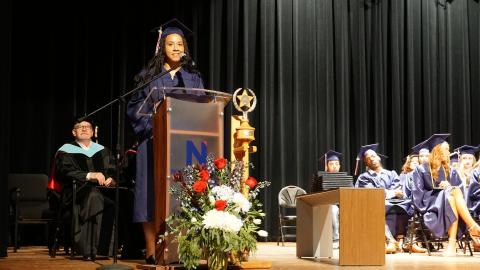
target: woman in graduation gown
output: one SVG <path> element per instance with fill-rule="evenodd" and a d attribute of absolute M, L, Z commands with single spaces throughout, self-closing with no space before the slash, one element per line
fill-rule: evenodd
<path fill-rule="evenodd" d="M 470 184 L 467 191 L 467 204 L 470 212 L 474 217 L 478 219 L 480 216 L 480 164 L 480 160 L 478 164 L 471 173 L 470 182 Z"/>
<path fill-rule="evenodd" d="M 437 237 L 442 237 L 448 232 L 449 241 L 446 249 L 444 255 L 453 257 L 456 253 L 456 238 L 460 218 L 465 223 L 474 242 L 478 242 L 480 235 L 480 226 L 473 219 L 468 210 L 464 197 L 460 188 L 461 181 L 456 171 L 450 167 L 449 160 L 449 145 L 445 140 L 451 134 L 435 134 L 423 143 L 429 147 L 431 152 L 428 163 L 424 163 L 416 168 L 412 175 L 413 179 L 412 193 L 414 205 L 423 215 L 425 224 L 430 231 Z"/>
<path fill-rule="evenodd" d="M 164 97 L 158 91 L 146 99 L 153 87 L 172 87 L 203 88 L 203 82 L 198 72 L 191 65 L 182 65 L 182 59 L 189 57 L 189 53 L 185 35 L 189 30 L 182 24 L 175 19 L 163 25 L 162 24 L 163 31 L 159 31 L 159 40 L 155 56 L 151 59 L 147 65 L 135 78 L 137 85 L 142 85 L 149 82 L 146 86 L 133 95 L 127 106 L 127 112 L 133 128 L 137 136 L 139 144 L 137 151 L 135 189 L 134 218 L 134 222 L 142 222 L 146 244 L 146 263 L 151 264 L 155 264 L 155 243 L 156 233 L 153 220 L 154 199 L 153 190 L 154 181 L 153 178 L 153 140 L 152 136 L 153 122 L 153 118 L 144 114 L 139 114 L 139 109 L 143 112 L 149 113 L 153 112 L 155 104 L 161 101 Z M 155 76 L 172 68 L 174 69 L 164 76 L 156 79 L 149 83 Z"/>
<path fill-rule="evenodd" d="M 403 183 L 403 187 L 405 198 L 411 201 L 412 197 L 412 192 L 411 192 L 413 184 L 412 175 L 415 169 L 419 164 L 419 154 L 415 152 L 406 157 L 406 161 L 402 167 L 402 171 L 400 175 L 399 174 L 400 183 Z M 413 244 L 408 244 L 411 243 L 410 239 L 404 239 L 403 250 L 407 252 L 419 253 L 423 253 L 427 252 L 427 249 L 421 247 L 415 243 Z M 413 209 L 411 209 L 412 212 L 409 213 L 411 216 L 413 213 Z M 405 237 L 409 236 L 408 230 Z M 409 230 L 409 228 L 406 229 Z"/>
<path fill-rule="evenodd" d="M 478 165 L 476 162 L 475 154 L 480 149 L 476 146 L 464 145 L 455 150 L 455 154 L 458 155 L 459 162 L 457 170 L 461 180 L 462 181 L 461 188 L 464 193 L 466 203 L 469 208 L 470 212 L 474 216 L 478 216 L 479 212 L 480 200 L 478 188 L 478 171 L 477 169 Z"/>

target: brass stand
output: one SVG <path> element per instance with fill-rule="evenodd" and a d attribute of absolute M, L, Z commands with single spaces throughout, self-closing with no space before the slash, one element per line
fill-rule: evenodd
<path fill-rule="evenodd" d="M 247 113 L 252 111 L 254 109 L 256 102 L 256 96 L 251 97 L 248 95 L 247 90 L 243 90 L 242 96 L 237 96 L 237 93 L 242 89 L 237 89 L 233 98 L 235 106 L 239 111 L 243 112 L 243 115 L 236 115 L 231 117 L 231 130 L 232 134 L 231 155 L 231 160 L 236 159 L 234 160 L 241 161 L 244 165 L 244 171 L 240 187 L 243 195 L 248 199 L 249 191 L 249 186 L 244 183 L 249 178 L 249 154 L 257 152 L 257 146 L 250 146 L 250 143 L 255 140 L 254 134 L 255 128 L 250 126 Z M 233 269 L 268 269 L 272 267 L 271 261 L 256 261 L 245 261 L 237 263 L 233 266 Z M 251 108 L 250 103 L 253 99 L 254 104 Z M 235 102 L 238 97 L 240 105 Z M 255 95 L 250 89 L 251 94 Z"/>
<path fill-rule="evenodd" d="M 249 187 L 245 183 L 245 182 L 249 176 L 249 154 L 257 152 L 257 147 L 248 145 L 255 139 L 254 134 L 255 129 L 249 125 L 248 119 L 245 119 L 243 116 L 237 115 L 232 117 L 231 121 L 232 125 L 232 131 L 236 130 L 235 131 L 232 136 L 233 140 L 231 158 L 238 161 L 242 161 L 244 165 L 244 171 L 241 183 L 241 189 L 242 193 L 245 197 L 249 197 L 248 196 Z"/>

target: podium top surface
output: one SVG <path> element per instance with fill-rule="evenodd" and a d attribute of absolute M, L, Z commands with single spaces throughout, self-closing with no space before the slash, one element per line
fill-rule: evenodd
<path fill-rule="evenodd" d="M 297 196 L 297 200 L 301 200 L 310 205 L 331 204 L 339 203 L 340 199 L 341 193 L 348 194 L 352 194 L 352 192 L 368 193 L 374 196 L 379 196 L 384 199 L 384 188 L 366 188 L 344 187 L 340 187 L 334 189 L 312 193 Z M 383 202 L 383 199 L 380 200 Z"/>
<path fill-rule="evenodd" d="M 181 100 L 200 103 L 223 103 L 223 106 L 226 106 L 233 96 L 231 94 L 213 90 L 196 88 L 170 87 L 162 87 L 152 86 L 147 96 L 144 100 L 142 104 L 136 114 L 143 115 L 151 115 L 157 103 L 161 102 L 167 97 L 169 97 Z"/>

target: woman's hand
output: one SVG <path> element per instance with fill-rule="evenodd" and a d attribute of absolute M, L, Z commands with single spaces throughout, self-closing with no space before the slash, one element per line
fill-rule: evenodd
<path fill-rule="evenodd" d="M 442 181 L 439 183 L 439 187 L 444 189 L 449 187 L 451 186 L 449 182 L 447 181 Z"/>

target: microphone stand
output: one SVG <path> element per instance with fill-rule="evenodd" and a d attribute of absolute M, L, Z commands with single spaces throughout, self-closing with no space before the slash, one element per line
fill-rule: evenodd
<path fill-rule="evenodd" d="M 120 168 L 120 164 L 123 147 L 122 148 L 123 143 L 124 125 L 124 109 L 125 97 L 136 92 L 152 82 L 164 76 L 173 70 L 183 66 L 187 63 L 186 59 L 186 55 L 183 55 L 179 66 L 171 68 L 158 74 L 146 82 L 138 86 L 126 93 L 113 100 L 90 113 L 85 115 L 84 118 L 89 117 L 118 102 L 117 126 L 118 124 L 117 132 L 116 155 L 115 184 L 115 208 L 114 223 L 113 264 L 107 265 L 103 265 L 97 268 L 97 270 L 132 270 L 133 268 L 129 266 L 120 264 L 117 263 L 118 249 L 118 235 L 119 195 Z"/>

